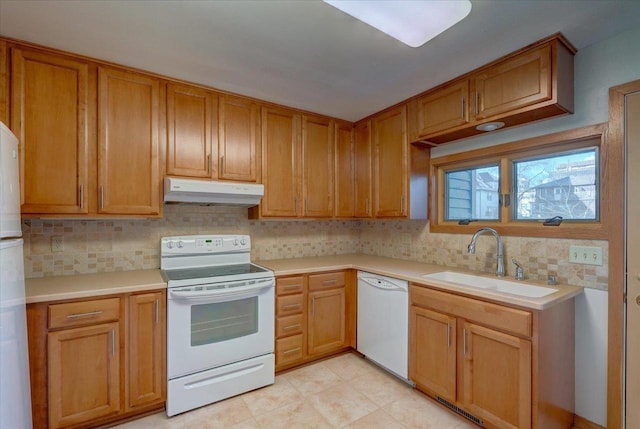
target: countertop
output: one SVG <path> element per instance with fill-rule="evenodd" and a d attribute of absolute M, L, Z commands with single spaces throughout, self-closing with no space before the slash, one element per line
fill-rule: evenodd
<path fill-rule="evenodd" d="M 526 279 L 525 283 L 557 289 L 557 292 L 541 298 L 532 298 L 480 289 L 455 285 L 445 282 L 425 279 L 423 275 L 444 271 L 450 271 L 478 275 L 489 278 L 496 278 L 490 274 L 473 272 L 466 270 L 444 266 L 362 254 L 348 254 L 342 255 L 258 261 L 254 262 L 273 270 L 276 276 L 281 276 L 346 269 L 355 269 L 396 278 L 426 285 L 440 289 L 511 305 L 537 310 L 543 310 L 583 293 L 583 288 L 566 285 L 559 285 L 549 286 L 544 282 Z M 505 276 L 504 280 L 514 280 Z"/>
<path fill-rule="evenodd" d="M 558 291 L 542 298 L 532 298 L 451 284 L 446 282 L 425 279 L 423 275 L 443 271 L 451 271 L 479 275 L 489 278 L 496 278 L 490 274 L 473 272 L 456 268 L 383 257 L 360 254 L 341 255 L 258 261 L 254 262 L 273 270 L 276 276 L 281 276 L 347 269 L 355 269 L 426 285 L 439 289 L 506 304 L 537 310 L 543 310 L 563 301 L 575 297 L 583 292 L 583 288 L 565 285 L 557 285 L 551 286 Z M 112 294 L 136 292 L 167 287 L 159 269 L 143 270 L 26 279 L 26 304 L 32 303 L 92 297 Z M 525 283 L 541 286 L 548 286 L 543 282 L 525 279 Z"/>
<path fill-rule="evenodd" d="M 124 271 L 104 273 L 36 278 L 30 278 L 25 280 L 27 304 L 33 303 L 100 296 L 112 294 L 136 292 L 157 289 L 166 288 L 167 284 L 163 279 L 159 269 Z"/>

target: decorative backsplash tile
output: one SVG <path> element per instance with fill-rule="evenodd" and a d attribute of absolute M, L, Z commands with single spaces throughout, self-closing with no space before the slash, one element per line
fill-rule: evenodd
<path fill-rule="evenodd" d="M 25 245 L 25 277 L 35 277 L 159 268 L 159 243 L 162 236 L 177 235 L 238 233 L 251 235 L 252 240 L 252 258 L 261 260 L 353 253 L 357 252 L 488 272 L 495 271 L 496 243 L 491 236 L 483 236 L 478 239 L 476 254 L 468 254 L 466 250 L 471 236 L 463 235 L 429 233 L 427 223 L 423 221 L 392 220 L 388 221 L 376 220 L 363 221 L 347 220 L 306 221 L 302 220 L 248 220 L 246 208 L 188 205 L 167 205 L 162 219 L 82 220 L 28 219 L 22 222 Z M 513 256 L 524 266 L 526 278 L 546 280 L 548 274 L 556 274 L 560 283 L 607 290 L 608 245 L 604 241 L 503 237 L 507 275 L 514 275 L 514 266 L 510 261 Z M 603 248 L 603 266 L 588 266 L 568 263 L 569 245 L 599 246 Z M 51 251 L 51 236 L 63 236 L 64 251 L 56 253 Z"/>

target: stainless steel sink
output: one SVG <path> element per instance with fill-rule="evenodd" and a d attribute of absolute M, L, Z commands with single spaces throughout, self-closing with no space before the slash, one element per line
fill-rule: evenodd
<path fill-rule="evenodd" d="M 555 293 L 558 289 L 547 287 L 533 285 L 526 283 L 499 279 L 447 271 L 423 275 L 423 278 L 456 285 L 509 294 L 532 298 L 540 298 Z"/>

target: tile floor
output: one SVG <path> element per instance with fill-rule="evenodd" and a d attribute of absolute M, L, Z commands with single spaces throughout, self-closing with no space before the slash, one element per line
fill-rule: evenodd
<path fill-rule="evenodd" d="M 267 429 L 312 428 L 386 429 L 407 428 L 442 429 L 475 429 L 474 425 L 440 407 L 420 393 L 359 356 L 350 353 L 342 355 L 282 374 L 277 376 L 273 385 L 182 414 L 169 419 L 164 412 L 117 426 L 117 429 L 244 429 L 263 428 Z"/>

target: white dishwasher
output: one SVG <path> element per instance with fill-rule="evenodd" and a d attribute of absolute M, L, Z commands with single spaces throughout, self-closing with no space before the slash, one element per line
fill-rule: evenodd
<path fill-rule="evenodd" d="M 408 282 L 367 272 L 358 271 L 357 314 L 357 350 L 370 360 L 401 378 L 407 381 L 408 377 Z"/>

